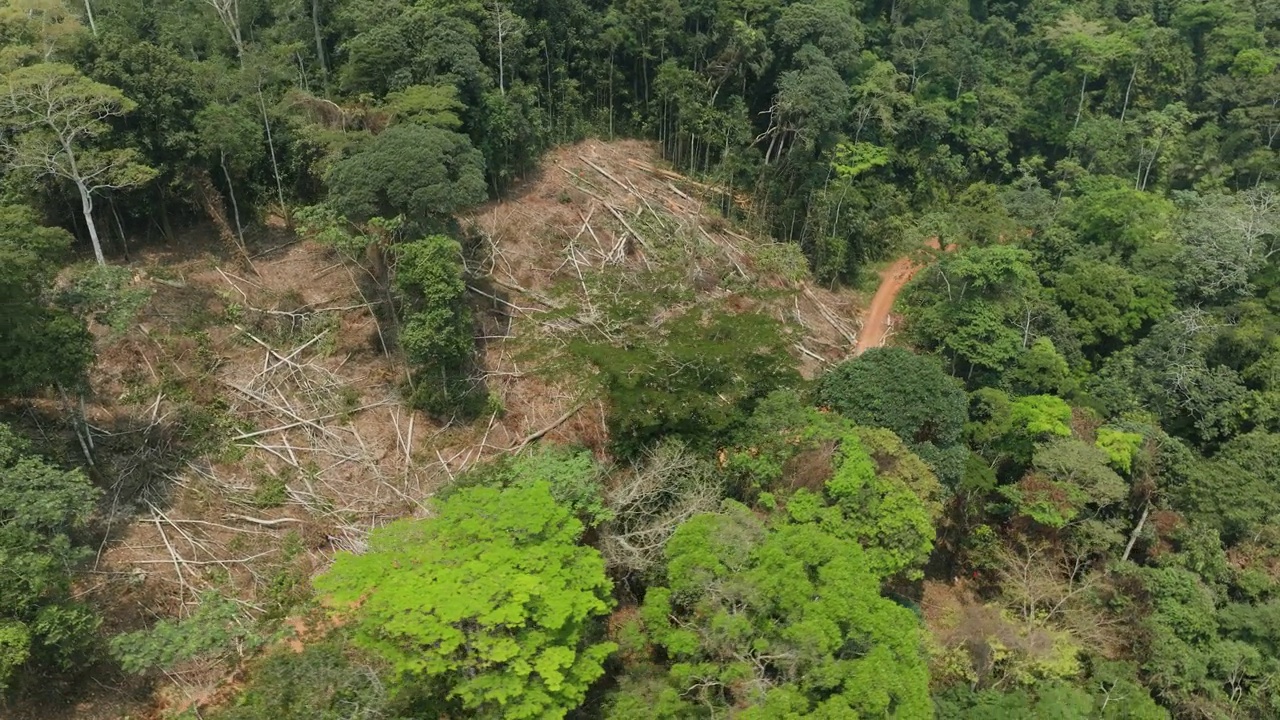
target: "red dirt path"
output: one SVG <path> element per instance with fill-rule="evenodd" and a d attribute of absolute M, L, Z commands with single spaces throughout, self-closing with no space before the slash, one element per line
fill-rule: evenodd
<path fill-rule="evenodd" d="M 854 355 L 860 355 L 868 349 L 882 346 L 887 338 L 893 321 L 892 310 L 898 294 L 920 268 L 911 254 L 900 258 L 881 272 L 881 283 L 876 292 L 870 305 L 863 316 L 862 325 Z M 938 238 L 931 238 L 925 245 L 935 250 L 940 249 Z M 953 243 L 945 249 L 950 252 L 956 248 Z"/>

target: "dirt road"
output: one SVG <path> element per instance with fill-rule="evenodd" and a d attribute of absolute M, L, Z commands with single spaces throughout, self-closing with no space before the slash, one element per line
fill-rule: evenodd
<path fill-rule="evenodd" d="M 882 346 L 885 342 L 895 319 L 892 312 L 897 296 L 921 266 L 914 261 L 911 254 L 900 258 L 881 272 L 881 283 L 868 309 L 863 313 L 862 324 L 854 354 L 858 356 L 870 348 Z M 938 249 L 940 244 L 935 237 L 926 242 L 929 248 Z M 949 245 L 947 251 L 953 250 L 955 246 Z"/>

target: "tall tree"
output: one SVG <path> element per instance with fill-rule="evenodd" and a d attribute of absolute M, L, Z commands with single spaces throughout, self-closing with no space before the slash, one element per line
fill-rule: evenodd
<path fill-rule="evenodd" d="M 72 385 L 79 381 L 92 357 L 91 339 L 82 321 L 49 302 L 53 281 L 63 255 L 69 248 L 72 239 L 64 230 L 39 226 L 31 209 L 21 206 L 0 206 L 0 311 L 6 320 L 0 324 L 0 398 L 17 396 L 58 384 Z"/>
<path fill-rule="evenodd" d="M 336 163 L 328 177 L 334 206 L 353 220 L 364 221 L 376 216 L 391 217 L 402 215 L 420 228 L 439 228 L 454 212 L 482 201 L 487 196 L 480 153 L 474 149 L 466 136 L 440 129 L 412 124 L 400 124 L 392 127 L 371 140 L 355 154 Z"/>
<path fill-rule="evenodd" d="M 50 176 L 73 183 L 79 196 L 84 219 L 98 264 L 106 263 L 93 213 L 95 195 L 105 190 L 136 186 L 147 182 L 156 175 L 153 169 L 137 162 L 135 151 L 97 147 L 91 142 L 108 131 L 108 118 L 123 116 L 135 105 L 116 88 L 90 80 L 68 64 L 44 63 L 17 69 L 5 76 L 3 93 L 0 97 L 0 115 L 11 131 L 0 137 L 0 148 L 6 152 L 5 162 L 10 169 L 30 171 L 37 176 Z"/>

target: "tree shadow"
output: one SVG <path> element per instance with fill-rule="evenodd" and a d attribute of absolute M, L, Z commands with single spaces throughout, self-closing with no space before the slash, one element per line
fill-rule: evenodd
<path fill-rule="evenodd" d="M 47 401 L 28 401 L 9 405 L 0 412 L 0 420 L 31 441 L 39 454 L 62 466 L 80 468 L 101 493 L 98 516 L 91 525 L 89 539 L 97 546 L 114 543 L 133 519 L 155 508 L 164 509 L 171 506 L 176 479 L 188 469 L 190 463 L 205 455 L 217 444 L 226 421 L 217 409 L 194 402 L 158 407 L 154 415 L 117 415 L 107 420 L 79 421 L 78 409 Z"/>

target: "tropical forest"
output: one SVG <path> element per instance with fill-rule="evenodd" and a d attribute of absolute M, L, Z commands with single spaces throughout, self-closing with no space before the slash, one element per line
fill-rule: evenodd
<path fill-rule="evenodd" d="M 0 0 L 0 717 L 16 720 L 1261 720 L 1280 717 L 1280 0 Z"/>

